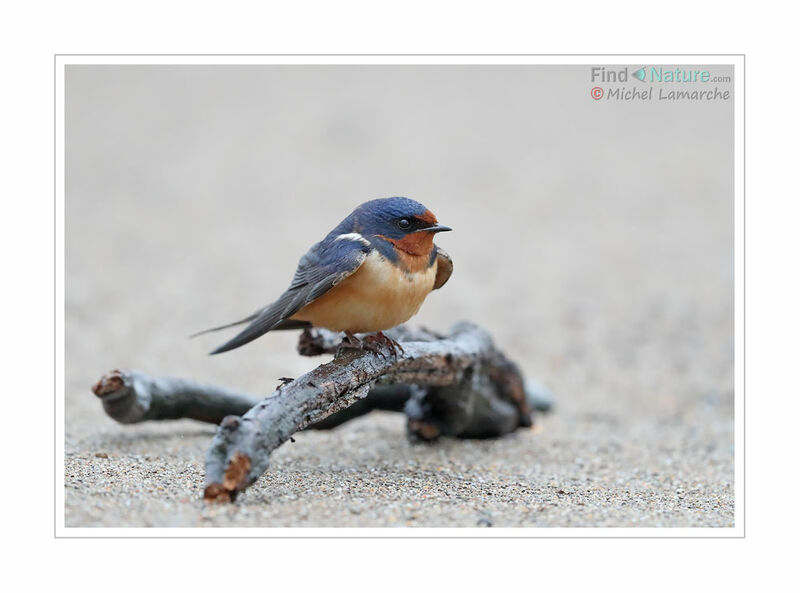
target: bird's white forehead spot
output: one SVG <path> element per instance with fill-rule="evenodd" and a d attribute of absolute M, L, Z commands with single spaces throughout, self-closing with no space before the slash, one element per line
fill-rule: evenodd
<path fill-rule="evenodd" d="M 335 241 L 344 240 L 349 240 L 358 242 L 368 246 L 371 244 L 368 240 L 358 233 L 347 233 L 338 236 L 334 239 Z"/>

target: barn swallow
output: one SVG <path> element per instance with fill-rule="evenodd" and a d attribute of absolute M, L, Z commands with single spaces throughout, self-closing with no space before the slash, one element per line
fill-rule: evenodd
<path fill-rule="evenodd" d="M 237 335 L 211 352 L 215 354 L 235 349 L 273 330 L 319 327 L 345 333 L 350 345 L 360 345 L 354 334 L 381 332 L 403 323 L 416 314 L 428 294 L 444 285 L 451 275 L 453 267 L 451 258 L 433 242 L 434 234 L 452 229 L 439 223 L 433 213 L 420 203 L 403 196 L 368 201 L 360 205 L 322 240 L 301 257 L 290 286 L 275 302 L 239 321 L 200 332 L 205 333 L 249 322 L 248 326 Z"/>

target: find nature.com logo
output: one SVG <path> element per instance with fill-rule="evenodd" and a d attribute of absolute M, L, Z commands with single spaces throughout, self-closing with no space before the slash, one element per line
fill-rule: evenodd
<path fill-rule="evenodd" d="M 643 66 L 630 73 L 631 78 L 649 86 L 611 86 L 629 82 L 629 71 L 627 67 L 618 70 L 604 67 L 591 67 L 591 82 L 609 85 L 605 86 L 596 85 L 591 88 L 590 95 L 596 102 L 602 99 L 623 101 L 642 100 L 676 101 L 685 100 L 693 101 L 708 100 L 730 100 L 731 90 L 721 90 L 717 85 L 712 89 L 695 88 L 689 89 L 656 87 L 655 84 L 688 84 L 731 83 L 731 76 L 714 75 L 707 69 L 655 66 Z"/>

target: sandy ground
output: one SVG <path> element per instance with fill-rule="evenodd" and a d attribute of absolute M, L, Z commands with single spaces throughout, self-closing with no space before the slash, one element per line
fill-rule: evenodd
<path fill-rule="evenodd" d="M 624 103 L 591 100 L 589 67 L 424 68 L 70 67 L 67 76 L 65 515 L 66 526 L 734 526 L 732 105 L 728 102 Z M 225 336 L 185 339 L 198 329 L 237 318 L 266 303 L 286 287 L 299 256 L 361 201 L 388 195 L 407 195 L 423 202 L 454 230 L 438 240 L 455 259 L 455 273 L 446 287 L 428 299 L 416 321 L 441 330 L 464 318 L 489 328 L 500 347 L 557 395 L 555 409 L 530 429 L 493 441 L 444 440 L 432 446 L 408 444 L 402 415 L 372 414 L 328 432 L 305 431 L 274 453 L 269 471 L 233 505 L 207 508 L 202 502 L 203 458 L 215 428 L 190 421 L 122 426 L 107 418 L 88 387 L 115 366 L 183 376 L 267 394 L 280 376 L 296 376 L 322 361 L 296 356 L 293 333 L 269 335 L 231 354 L 206 356 Z"/>

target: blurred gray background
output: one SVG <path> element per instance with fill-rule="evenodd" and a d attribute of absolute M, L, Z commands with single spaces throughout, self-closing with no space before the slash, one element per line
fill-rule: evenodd
<path fill-rule="evenodd" d="M 621 102 L 591 99 L 590 65 L 565 66 L 69 66 L 66 77 L 66 525 L 401 526 L 733 526 L 733 102 L 729 101 Z M 203 457 L 215 428 L 187 421 L 125 427 L 107 418 L 88 387 L 115 366 L 194 378 L 267 394 L 282 376 L 297 376 L 323 361 L 296 356 L 294 331 L 271 334 L 227 355 L 205 355 L 230 333 L 187 340 L 189 333 L 238 318 L 268 303 L 286 287 L 299 257 L 363 200 L 402 194 L 422 202 L 455 231 L 437 237 L 456 262 L 451 282 L 428 298 L 415 322 L 443 331 L 462 318 L 487 327 L 503 350 L 557 394 L 554 414 L 538 417 L 537 427 L 491 442 L 446 441 L 427 448 L 407 444 L 402 415 L 372 414 L 329 432 L 306 432 L 274 453 L 270 471 L 232 507 L 206 507 L 201 503 Z M 733 76 L 733 67 L 711 66 L 712 75 Z"/>

